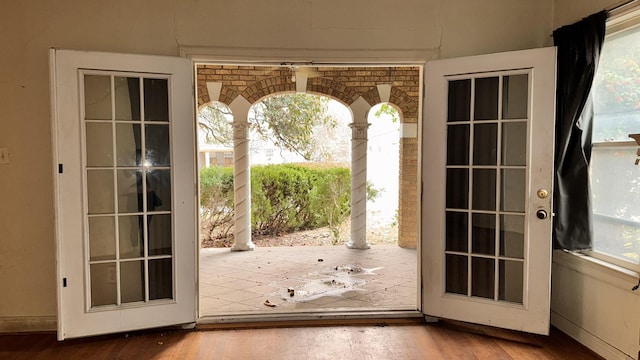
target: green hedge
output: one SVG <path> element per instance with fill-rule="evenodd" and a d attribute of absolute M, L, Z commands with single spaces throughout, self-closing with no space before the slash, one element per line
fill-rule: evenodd
<path fill-rule="evenodd" d="M 252 206 L 252 232 L 259 234 L 278 234 L 329 226 L 337 237 L 337 227 L 350 213 L 350 172 L 348 168 L 337 167 L 327 168 L 285 164 L 277 165 L 255 166 L 251 168 Z M 233 168 L 213 166 L 200 170 L 202 222 L 211 237 L 226 237 L 230 235 L 233 221 Z"/>

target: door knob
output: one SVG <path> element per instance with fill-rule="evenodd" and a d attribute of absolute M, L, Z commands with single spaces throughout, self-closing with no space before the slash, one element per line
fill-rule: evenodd
<path fill-rule="evenodd" d="M 548 215 L 547 211 L 540 209 L 542 210 L 538 210 L 536 213 L 537 218 L 542 220 L 547 218 L 548 216 Z"/>

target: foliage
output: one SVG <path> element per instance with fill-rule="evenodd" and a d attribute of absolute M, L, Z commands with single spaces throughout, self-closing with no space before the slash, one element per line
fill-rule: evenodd
<path fill-rule="evenodd" d="M 224 238 L 228 237 L 233 226 L 234 206 L 234 179 L 233 168 L 229 167 L 214 166 L 205 168 L 200 171 L 200 193 L 201 223 L 209 238 L 219 237 Z"/>
<path fill-rule="evenodd" d="M 226 105 L 216 102 L 205 105 L 198 114 L 198 125 L 203 134 L 204 133 L 206 142 L 209 143 L 218 144 L 229 147 L 233 146 L 233 129 L 231 123 L 233 119 L 230 109 Z"/>
<path fill-rule="evenodd" d="M 274 235 L 329 226 L 337 239 L 339 225 L 349 216 L 351 196 L 350 190 L 351 176 L 349 169 L 340 167 L 314 167 L 290 164 L 278 165 L 255 166 L 251 168 L 252 204 L 252 233 L 258 234 Z M 230 237 L 233 224 L 233 169 L 228 167 L 214 166 L 200 170 L 202 221 L 209 237 Z M 368 185 L 368 196 L 374 198 L 379 191 Z"/>
<path fill-rule="evenodd" d="M 387 103 L 384 103 L 380 105 L 380 106 L 374 114 L 374 116 L 379 118 L 382 114 L 388 115 L 393 123 L 398 123 L 399 121 L 399 114 L 397 110 L 391 105 Z"/>
<path fill-rule="evenodd" d="M 337 127 L 337 120 L 327 113 L 328 98 L 315 95 L 297 94 L 285 94 L 269 97 L 254 105 L 254 117 L 251 122 L 252 129 L 264 140 L 270 141 L 281 149 L 297 153 L 307 160 L 311 160 L 320 145 L 313 135 L 314 126 L 323 125 L 333 128 Z"/>

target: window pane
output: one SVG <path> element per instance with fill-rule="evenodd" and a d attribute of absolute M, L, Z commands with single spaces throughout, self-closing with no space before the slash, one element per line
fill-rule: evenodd
<path fill-rule="evenodd" d="M 464 209 L 468 209 L 468 180 L 469 169 L 447 169 L 446 197 L 446 208 Z"/>
<path fill-rule="evenodd" d="M 462 80 L 449 81 L 448 86 L 448 122 L 457 121 L 470 121 L 471 79 L 466 79 Z"/>
<path fill-rule="evenodd" d="M 120 256 L 122 259 L 140 257 L 144 256 L 144 229 L 143 216 L 121 216 L 119 219 L 119 246 Z"/>
<path fill-rule="evenodd" d="M 592 153 L 591 169 L 593 174 L 591 180 L 593 195 L 594 249 L 628 260 L 639 264 L 640 242 L 640 166 L 634 166 L 637 147 L 621 148 L 608 148 L 596 147 Z"/>
<path fill-rule="evenodd" d="M 145 281 L 144 272 L 144 261 L 128 261 L 120 264 L 121 297 L 121 302 L 124 303 L 144 301 L 145 297 L 144 286 Z"/>
<path fill-rule="evenodd" d="M 484 258 L 472 257 L 472 291 L 470 295 L 485 298 L 494 299 L 494 294 L 495 260 Z"/>
<path fill-rule="evenodd" d="M 446 251 L 467 252 L 468 246 L 468 214 L 459 212 L 446 212 Z"/>
<path fill-rule="evenodd" d="M 144 78 L 144 102 L 145 120 L 150 121 L 169 121 L 168 104 L 168 79 L 154 79 Z"/>
<path fill-rule="evenodd" d="M 84 93 L 85 119 L 94 120 L 111 120 L 111 80 L 110 76 L 96 75 L 84 75 Z"/>
<path fill-rule="evenodd" d="M 145 125 L 145 166 L 170 166 L 169 136 L 169 125 Z"/>
<path fill-rule="evenodd" d="M 467 256 L 463 256 L 447 254 L 446 257 L 446 285 L 445 291 L 449 293 L 453 293 L 467 295 L 468 284 L 467 280 L 468 276 L 468 265 Z"/>
<path fill-rule="evenodd" d="M 119 212 L 124 213 L 140 212 L 143 211 L 142 206 L 143 199 L 142 198 L 142 172 L 138 170 L 117 170 L 118 188 L 118 206 Z"/>
<path fill-rule="evenodd" d="M 149 268 L 149 300 L 162 299 L 169 299 L 173 298 L 173 284 L 172 259 L 167 259 L 149 260 L 148 266 Z"/>
<path fill-rule="evenodd" d="M 114 217 L 110 216 L 107 217 L 102 216 L 98 217 L 93 217 L 89 218 L 89 236 L 90 258 L 91 261 L 104 260 L 115 260 L 115 222 Z"/>
<path fill-rule="evenodd" d="M 502 106 L 503 110 L 502 119 L 523 119 L 527 118 L 528 100 L 528 74 L 517 75 L 505 76 L 503 79 L 503 101 Z"/>
<path fill-rule="evenodd" d="M 90 270 L 91 306 L 111 305 L 115 305 L 117 300 L 116 279 L 117 279 L 116 272 L 116 263 L 103 263 L 99 264 L 94 264 L 90 265 Z"/>
<path fill-rule="evenodd" d="M 172 233 L 171 214 L 163 214 L 161 215 L 148 215 L 149 256 L 160 255 L 172 255 Z"/>
<path fill-rule="evenodd" d="M 147 211 L 167 211 L 171 210 L 171 175 L 170 170 L 152 170 L 146 172 L 147 188 Z"/>
<path fill-rule="evenodd" d="M 492 169 L 473 169 L 473 210 L 483 210 L 496 211 L 496 170 Z"/>
<path fill-rule="evenodd" d="M 499 265 L 499 300 L 517 303 L 523 303 L 523 284 L 524 280 L 523 273 L 523 263 L 521 262 L 500 260 Z"/>
<path fill-rule="evenodd" d="M 472 252 L 476 254 L 480 254 L 495 255 L 495 236 L 496 216 L 492 214 L 472 214 Z"/>
<path fill-rule="evenodd" d="M 115 97 L 115 120 L 140 120 L 140 81 L 138 78 L 114 77 Z"/>
<path fill-rule="evenodd" d="M 452 125 L 448 126 L 447 141 L 447 165 L 469 165 L 469 125 Z"/>
<path fill-rule="evenodd" d="M 489 124 L 476 124 L 474 128 L 473 165 L 496 165 L 497 157 L 497 124 L 493 123 Z"/>
<path fill-rule="evenodd" d="M 499 82 L 498 77 L 491 77 L 487 78 L 479 78 L 475 80 L 475 94 L 474 98 L 475 102 L 475 107 L 474 120 L 497 120 L 498 114 L 498 86 Z"/>
<path fill-rule="evenodd" d="M 87 170 L 87 186 L 88 208 L 89 214 L 99 214 L 112 213 L 115 211 L 114 200 L 114 193 L 113 172 L 110 170 Z"/>
<path fill-rule="evenodd" d="M 500 215 L 501 222 L 500 225 L 500 255 L 503 256 L 524 259 L 524 215 Z"/>
<path fill-rule="evenodd" d="M 525 169 L 501 169 L 502 182 L 501 205 L 501 210 L 506 211 L 524 213 L 525 207 L 525 197 L 526 177 L 526 173 Z"/>
<path fill-rule="evenodd" d="M 510 122 L 502 124 L 502 165 L 513 166 L 526 166 L 527 135 L 527 122 L 520 122 Z"/>
<path fill-rule="evenodd" d="M 116 125 L 117 166 L 141 166 L 141 145 L 140 124 L 120 123 Z"/>
<path fill-rule="evenodd" d="M 112 127 L 111 123 L 99 122 L 86 122 L 86 150 L 87 166 L 90 167 L 113 166 L 113 148 Z"/>

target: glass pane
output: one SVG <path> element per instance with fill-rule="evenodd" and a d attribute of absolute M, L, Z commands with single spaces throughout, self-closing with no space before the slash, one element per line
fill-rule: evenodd
<path fill-rule="evenodd" d="M 523 273 L 523 263 L 515 261 L 499 260 L 499 300 L 507 301 L 517 303 L 523 303 L 523 284 L 524 280 Z"/>
<path fill-rule="evenodd" d="M 144 229 L 143 216 L 121 216 L 119 219 L 119 245 L 120 257 L 121 259 L 140 257 L 144 256 Z"/>
<path fill-rule="evenodd" d="M 527 114 L 528 106 L 528 74 L 517 75 L 505 76 L 503 79 L 503 100 L 502 104 L 503 110 L 502 119 L 524 119 L 528 118 Z"/>
<path fill-rule="evenodd" d="M 512 215 L 500 215 L 501 222 L 500 227 L 500 255 L 503 256 L 524 259 L 524 216 Z"/>
<path fill-rule="evenodd" d="M 446 214 L 446 251 L 464 252 L 468 251 L 468 213 L 452 212 L 447 211 Z"/>
<path fill-rule="evenodd" d="M 474 136 L 473 159 L 473 163 L 476 165 L 496 165 L 497 157 L 497 124 L 494 123 L 490 124 L 478 124 L 474 125 Z"/>
<path fill-rule="evenodd" d="M 482 254 L 495 255 L 495 248 L 496 216 L 492 214 L 472 214 L 472 252 L 478 254 Z"/>
<path fill-rule="evenodd" d="M 467 256 L 465 256 L 446 254 L 446 285 L 445 291 L 448 293 L 453 293 L 467 295 L 468 283 L 467 279 L 468 275 L 468 265 Z"/>
<path fill-rule="evenodd" d="M 171 175 L 170 170 L 151 170 L 146 172 L 147 188 L 147 211 L 167 211 L 171 210 Z"/>
<path fill-rule="evenodd" d="M 149 260 L 148 266 L 149 268 L 149 300 L 162 299 L 169 299 L 173 298 L 173 287 L 172 264 L 172 259 L 159 259 Z"/>
<path fill-rule="evenodd" d="M 85 113 L 85 119 L 100 120 L 112 120 L 111 95 L 111 81 L 110 76 L 94 75 L 84 75 L 84 91 Z"/>
<path fill-rule="evenodd" d="M 446 208 L 468 209 L 468 169 L 447 169 L 446 198 Z"/>
<path fill-rule="evenodd" d="M 159 255 L 172 255 L 172 219 L 170 214 L 162 214 L 160 215 L 148 215 L 148 222 L 149 254 L 150 256 Z"/>
<path fill-rule="evenodd" d="M 525 169 L 502 169 L 501 172 L 502 190 L 501 199 L 501 210 L 504 211 L 517 212 L 524 213 L 525 209 L 525 191 L 526 179 L 525 175 L 526 173 Z"/>
<path fill-rule="evenodd" d="M 473 210 L 483 210 L 496 211 L 496 170 L 492 169 L 473 169 Z"/>
<path fill-rule="evenodd" d="M 142 177 L 142 171 L 136 170 L 117 170 L 118 192 L 118 209 L 120 213 L 142 212 L 143 210 L 142 206 L 143 202 Z"/>
<path fill-rule="evenodd" d="M 117 166 L 141 166 L 141 128 L 139 124 L 121 123 L 116 124 L 117 158 Z"/>
<path fill-rule="evenodd" d="M 494 289 L 495 273 L 494 260 L 492 259 L 473 257 L 472 260 L 472 280 L 471 289 L 472 287 L 471 295 L 473 296 L 494 299 Z"/>
<path fill-rule="evenodd" d="M 113 213 L 115 212 L 114 199 L 114 193 L 113 172 L 110 170 L 87 170 L 87 186 L 88 208 L 88 214 L 98 214 Z"/>
<path fill-rule="evenodd" d="M 88 219 L 89 225 L 89 236 L 90 258 L 91 261 L 104 260 L 115 260 L 115 218 L 110 216 L 108 217 L 92 217 Z"/>
<path fill-rule="evenodd" d="M 447 143 L 447 165 L 469 165 L 469 142 L 470 134 L 469 125 L 454 125 L 448 126 Z"/>
<path fill-rule="evenodd" d="M 102 123 L 88 122 L 86 125 L 86 145 L 87 167 L 113 166 L 113 148 L 112 127 L 111 123 Z"/>
<path fill-rule="evenodd" d="M 526 166 L 527 135 L 527 122 L 510 122 L 502 124 L 502 165 L 513 166 Z"/>
<path fill-rule="evenodd" d="M 146 156 L 145 166 L 170 166 L 169 132 L 169 125 L 145 125 L 145 158 Z"/>
<path fill-rule="evenodd" d="M 115 120 L 140 120 L 140 81 L 138 78 L 116 77 L 114 78 L 115 96 Z"/>
<path fill-rule="evenodd" d="M 448 86 L 448 121 L 470 121 L 471 79 L 465 79 L 463 80 L 459 80 L 449 81 Z"/>
<path fill-rule="evenodd" d="M 145 281 L 144 270 L 144 261 L 129 261 L 120 263 L 120 273 L 121 295 L 121 302 L 124 303 L 136 302 L 145 300 L 145 292 L 144 285 Z"/>
<path fill-rule="evenodd" d="M 476 120 L 497 120 L 498 116 L 498 87 L 499 81 L 498 77 L 490 77 L 488 78 L 477 78 L 475 81 L 475 97 L 474 95 L 475 102 L 474 111 L 475 109 L 474 118 Z"/>
<path fill-rule="evenodd" d="M 90 265 L 91 306 L 114 305 L 117 303 L 116 263 L 102 263 L 100 264 L 94 264 Z"/>
<path fill-rule="evenodd" d="M 592 175 L 591 179 L 593 207 L 594 249 L 636 264 L 640 263 L 640 220 L 638 216 L 640 211 L 640 166 L 635 166 L 637 146 L 630 146 L 626 148 L 611 148 L 593 147 L 591 169 Z"/>
<path fill-rule="evenodd" d="M 168 104 L 168 79 L 154 79 L 144 78 L 144 104 L 145 120 L 150 121 L 169 121 Z"/>

